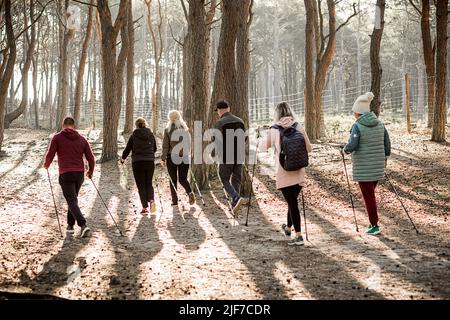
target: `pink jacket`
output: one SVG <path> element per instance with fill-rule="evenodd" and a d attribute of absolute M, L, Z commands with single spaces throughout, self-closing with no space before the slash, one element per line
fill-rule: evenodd
<path fill-rule="evenodd" d="M 279 189 L 290 186 L 298 184 L 303 186 L 305 182 L 305 174 L 306 176 L 305 168 L 295 171 L 288 171 L 284 170 L 279 161 L 280 143 L 280 133 L 278 129 L 271 128 L 268 133 L 267 137 L 259 142 L 259 149 L 262 151 L 266 151 L 270 148 L 273 147 L 275 151 L 275 159 L 276 181 L 276 188 Z M 282 117 L 276 124 L 285 128 L 293 125 L 295 121 L 292 117 Z M 303 127 L 302 128 L 298 123 L 297 128 L 303 135 L 305 139 L 307 150 L 309 154 L 312 150 L 312 148 L 309 139 Z"/>

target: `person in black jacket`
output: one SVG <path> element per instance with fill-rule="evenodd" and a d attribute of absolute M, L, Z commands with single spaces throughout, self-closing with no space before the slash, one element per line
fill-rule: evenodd
<path fill-rule="evenodd" d="M 154 162 L 155 158 L 155 153 L 157 149 L 155 136 L 147 126 L 147 122 L 144 118 L 140 117 L 134 122 L 136 127 L 129 139 L 126 147 L 124 150 L 120 161 L 123 163 L 132 150 L 132 164 L 133 172 L 143 209 L 140 212 L 144 214 L 148 212 L 148 205 L 150 202 L 150 210 L 152 213 L 156 212 L 156 205 L 154 199 L 154 189 L 152 183 L 155 166 Z"/>

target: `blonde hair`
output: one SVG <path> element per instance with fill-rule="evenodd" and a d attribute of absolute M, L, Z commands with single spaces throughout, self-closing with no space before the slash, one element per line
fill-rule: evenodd
<path fill-rule="evenodd" d="M 290 116 L 291 117 L 295 119 L 296 119 L 296 117 L 290 106 L 289 106 L 287 102 L 280 102 L 275 108 L 274 117 L 275 122 L 278 122 L 281 118 Z"/>
<path fill-rule="evenodd" d="M 136 129 L 137 128 L 147 128 L 148 126 L 147 121 L 142 117 L 138 117 L 135 122 Z"/>
<path fill-rule="evenodd" d="M 174 124 L 176 129 L 178 129 L 182 128 L 187 131 L 188 129 L 188 127 L 186 123 L 183 119 L 180 112 L 176 110 L 170 110 L 168 113 L 168 117 L 167 115 L 168 121 L 166 127 L 167 130 L 170 130 L 172 125 L 173 124 Z"/>

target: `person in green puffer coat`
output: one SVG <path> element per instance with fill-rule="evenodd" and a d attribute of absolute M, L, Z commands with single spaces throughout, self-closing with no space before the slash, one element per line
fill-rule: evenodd
<path fill-rule="evenodd" d="M 352 153 L 353 173 L 353 181 L 358 181 L 365 203 L 366 209 L 368 213 L 370 224 L 367 230 L 367 234 L 375 235 L 381 232 L 378 223 L 377 203 L 376 202 L 375 191 L 378 181 L 384 177 L 384 170 L 386 165 L 387 159 L 391 152 L 391 147 L 389 135 L 382 121 L 379 120 L 374 113 L 370 111 L 370 103 L 374 97 L 373 93 L 369 92 L 358 97 L 353 106 L 352 110 L 356 120 L 352 127 L 348 143 L 344 146 L 343 151 L 348 154 Z"/>

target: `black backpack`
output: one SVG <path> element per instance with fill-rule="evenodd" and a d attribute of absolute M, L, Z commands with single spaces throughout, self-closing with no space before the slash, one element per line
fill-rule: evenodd
<path fill-rule="evenodd" d="M 296 129 L 297 122 L 291 126 L 286 128 L 278 125 L 273 125 L 271 128 L 279 129 L 280 133 L 280 144 L 281 148 L 279 156 L 279 161 L 282 167 L 287 171 L 295 171 L 308 166 L 308 153 L 306 147 L 306 143 L 303 134 Z"/>

